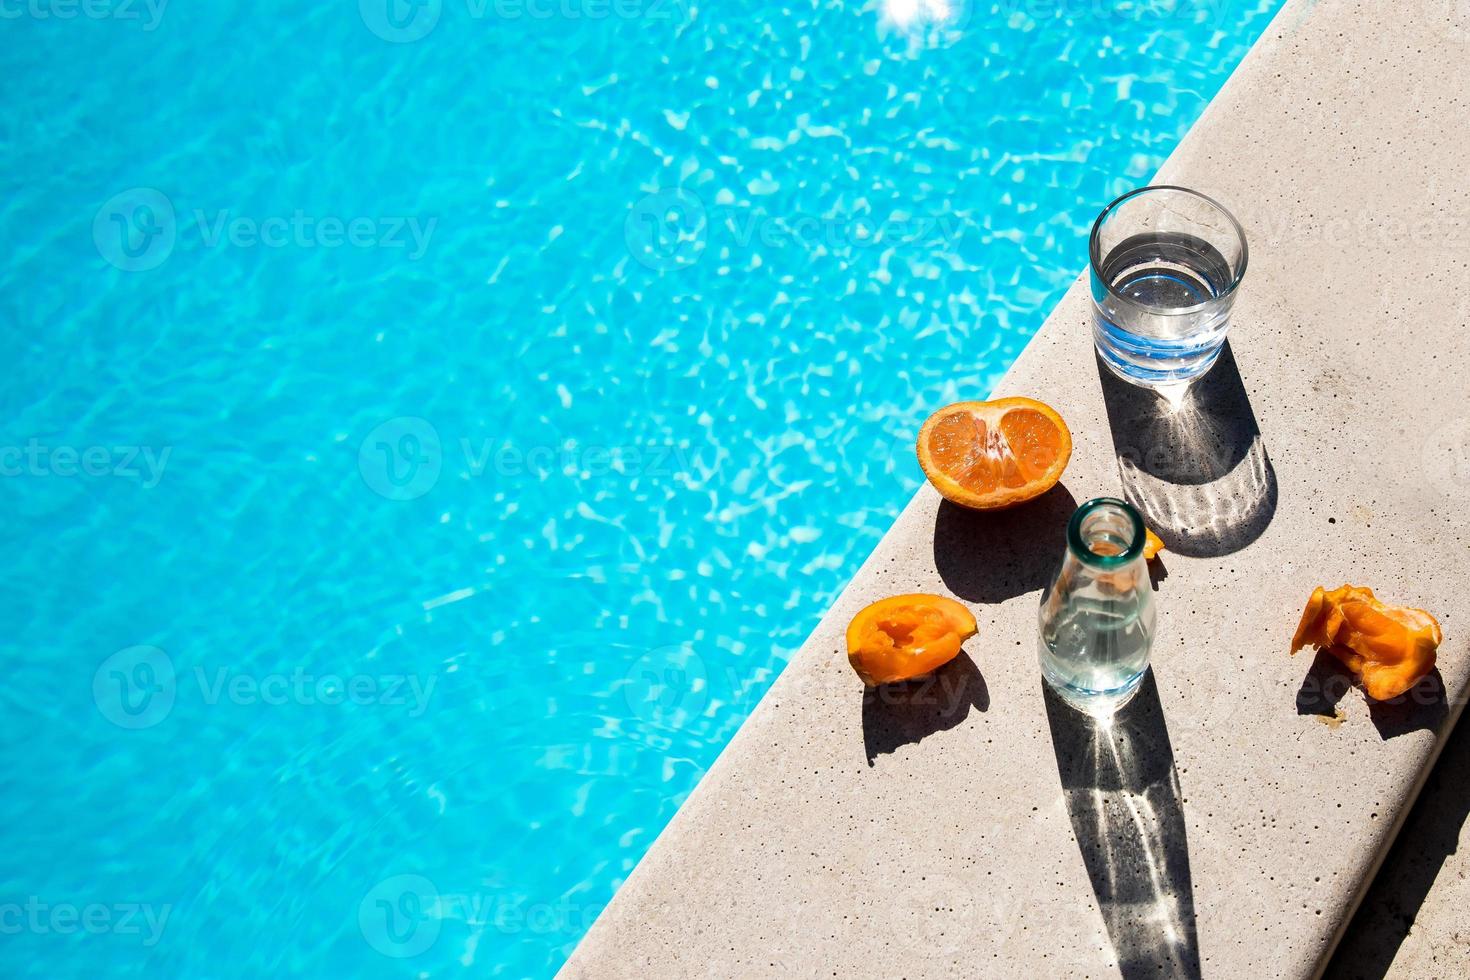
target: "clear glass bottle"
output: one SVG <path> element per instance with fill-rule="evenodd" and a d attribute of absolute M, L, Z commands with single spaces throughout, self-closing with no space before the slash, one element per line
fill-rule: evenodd
<path fill-rule="evenodd" d="M 1140 514 L 1124 500 L 1099 497 L 1081 505 L 1070 520 L 1067 531 L 1067 549 L 1058 574 L 1042 595 L 1039 618 L 1041 668 L 1046 681 L 1065 702 L 1095 717 L 1109 716 L 1134 696 L 1148 666 L 1155 625 L 1155 613 L 1149 576 L 1144 557 L 1145 527 Z"/>

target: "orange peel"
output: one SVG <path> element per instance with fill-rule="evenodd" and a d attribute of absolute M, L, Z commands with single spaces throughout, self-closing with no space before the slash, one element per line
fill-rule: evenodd
<path fill-rule="evenodd" d="M 1292 654 L 1308 644 L 1328 651 L 1357 676 L 1366 694 L 1375 700 L 1388 701 L 1407 692 L 1435 667 L 1437 649 L 1442 641 L 1442 630 L 1433 616 L 1422 609 L 1387 605 L 1375 597 L 1371 589 L 1346 585 L 1330 591 L 1318 586 L 1309 599 L 1292 641 Z"/>
<path fill-rule="evenodd" d="M 956 657 L 964 641 L 975 635 L 978 629 L 975 618 L 965 606 L 953 599 L 929 594 L 906 594 L 883 599 L 866 607 L 853 618 L 846 633 L 849 662 L 867 687 L 908 680 L 928 674 Z"/>

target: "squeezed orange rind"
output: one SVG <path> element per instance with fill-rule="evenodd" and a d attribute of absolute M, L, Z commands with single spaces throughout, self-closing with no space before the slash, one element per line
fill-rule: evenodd
<path fill-rule="evenodd" d="M 867 687 L 909 680 L 929 674 L 957 656 L 964 641 L 975 635 L 978 629 L 975 617 L 964 605 L 950 598 L 927 594 L 906 594 L 883 599 L 866 607 L 853 618 L 846 633 L 849 662 Z"/>
<path fill-rule="evenodd" d="M 1443 633 L 1435 617 L 1421 609 L 1388 605 L 1377 599 L 1369 588 L 1346 585 L 1330 591 L 1318 586 L 1310 597 L 1292 641 L 1292 654 L 1308 644 L 1328 651 L 1357 676 L 1366 694 L 1375 700 L 1388 701 L 1409 691 L 1434 668 Z"/>

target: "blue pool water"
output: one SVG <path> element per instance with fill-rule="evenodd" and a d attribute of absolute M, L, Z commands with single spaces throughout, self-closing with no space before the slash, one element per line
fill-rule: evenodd
<path fill-rule="evenodd" d="M 924 415 L 947 400 L 984 395 L 1085 262 L 1085 230 L 1100 205 L 1150 176 L 1267 22 L 1277 0 L 1224 0 L 1218 5 L 1023 2 L 941 11 L 934 0 L 776 5 L 750 0 L 470 0 L 86 4 L 19 0 L 0 5 L 0 61 L 9 87 L 0 125 L 0 399 L 5 744 L 0 764 L 0 974 L 7 976 L 547 976 L 557 968 L 918 484 L 911 439 Z"/>

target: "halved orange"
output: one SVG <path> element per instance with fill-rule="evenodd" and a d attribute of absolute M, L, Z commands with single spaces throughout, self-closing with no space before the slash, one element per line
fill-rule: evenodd
<path fill-rule="evenodd" d="M 936 411 L 923 425 L 917 443 L 918 458 L 928 480 L 948 501 L 980 511 L 1008 507 L 1039 497 L 1058 482 L 1070 458 L 1073 443 L 1069 429 L 1058 413 L 1046 404 L 1028 398 L 1012 397 L 989 401 L 958 402 Z"/>
<path fill-rule="evenodd" d="M 965 606 L 954 599 L 930 594 L 906 594 L 883 599 L 866 607 L 853 618 L 846 632 L 849 662 L 867 687 L 908 680 L 928 674 L 956 657 L 964 641 L 977 633 L 977 621 Z"/>

